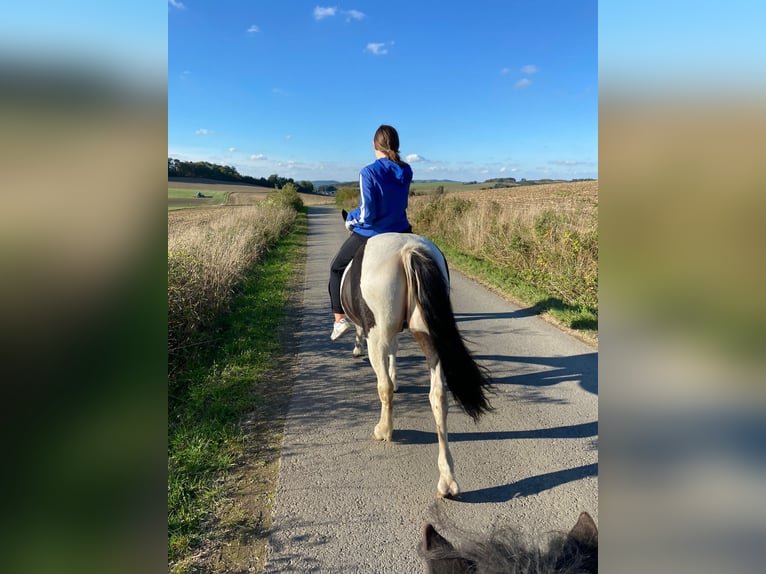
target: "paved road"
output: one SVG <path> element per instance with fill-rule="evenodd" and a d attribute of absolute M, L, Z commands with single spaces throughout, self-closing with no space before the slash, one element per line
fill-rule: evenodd
<path fill-rule="evenodd" d="M 453 270 L 452 299 L 459 327 L 478 361 L 490 369 L 498 391 L 491 401 L 496 410 L 476 424 L 453 405 L 448 419 L 449 439 L 462 496 L 459 500 L 437 501 L 435 494 L 438 475 L 435 427 L 428 400 L 429 378 L 425 361 L 412 335 L 402 334 L 398 365 L 399 392 L 395 395 L 393 443 L 381 443 L 370 438 L 380 412 L 375 377 L 368 360 L 352 358 L 353 337 L 350 333 L 335 342 L 330 342 L 331 318 L 327 288 L 329 262 L 346 235 L 335 208 L 312 207 L 309 212 L 308 258 L 302 314 L 298 323 L 297 376 L 286 425 L 273 525 L 266 572 L 315 572 L 424 573 L 424 566 L 416 551 L 423 525 L 439 507 L 445 519 L 471 531 L 486 531 L 494 525 L 514 524 L 527 533 L 537 533 L 572 527 L 581 509 L 589 511 L 598 524 L 598 427 L 597 354 L 594 349 L 503 300 Z"/>

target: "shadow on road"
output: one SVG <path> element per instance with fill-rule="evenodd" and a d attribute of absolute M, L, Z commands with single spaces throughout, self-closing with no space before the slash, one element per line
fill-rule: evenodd
<path fill-rule="evenodd" d="M 457 323 L 480 320 L 502 320 L 523 318 L 538 315 L 540 311 L 535 307 L 528 307 L 526 308 L 517 310 L 512 312 L 494 313 L 455 313 L 454 315 Z"/>
<path fill-rule="evenodd" d="M 558 427 L 541 429 L 510 431 L 468 432 L 449 432 L 449 442 L 524 439 L 554 439 L 559 438 L 564 439 L 593 437 L 598 435 L 598 421 Z M 398 430 L 394 431 L 394 442 L 405 444 L 434 444 L 438 443 L 436 433 L 414 430 Z"/>
<path fill-rule="evenodd" d="M 534 495 L 558 486 L 584 478 L 598 476 L 598 463 L 582 466 L 529 477 L 510 484 L 493 487 L 463 493 L 456 501 L 467 503 L 494 503 L 505 502 L 515 498 Z"/>
<path fill-rule="evenodd" d="M 538 357 L 487 355 L 477 355 L 473 357 L 493 370 L 487 363 L 509 362 L 544 366 L 549 368 L 545 370 L 503 377 L 493 377 L 494 385 L 517 385 L 535 387 L 544 387 L 554 385 L 566 381 L 577 381 L 581 389 L 598 396 L 598 382 L 597 378 L 598 364 L 598 353 L 594 352 L 585 354 L 561 357 Z"/>

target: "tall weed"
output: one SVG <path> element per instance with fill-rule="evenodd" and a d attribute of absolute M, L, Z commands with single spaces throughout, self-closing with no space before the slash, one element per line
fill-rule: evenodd
<path fill-rule="evenodd" d="M 414 197 L 410 200 L 409 217 L 417 234 L 427 235 L 459 252 L 490 262 L 509 279 L 530 285 L 569 306 L 582 308 L 597 316 L 598 306 L 598 248 L 597 215 L 595 206 L 574 196 L 553 201 L 530 197 L 528 201 L 502 201 L 502 194 L 498 193 L 500 199 L 472 198 L 470 194 L 451 194 Z"/>
<path fill-rule="evenodd" d="M 257 262 L 266 249 L 289 230 L 295 221 L 296 213 L 294 208 L 283 205 L 258 205 L 210 210 L 196 219 L 190 218 L 169 223 L 168 236 L 168 357 L 171 370 L 194 346 L 204 342 L 206 329 L 227 305 L 247 269 Z"/>

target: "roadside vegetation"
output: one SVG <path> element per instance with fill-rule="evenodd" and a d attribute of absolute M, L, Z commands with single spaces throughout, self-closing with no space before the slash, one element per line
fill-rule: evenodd
<path fill-rule="evenodd" d="M 584 339 L 596 343 L 598 334 L 598 181 L 582 181 L 546 184 L 518 185 L 511 188 L 450 192 L 440 185 L 411 194 L 408 213 L 415 232 L 430 238 L 444 251 L 451 265 L 520 304 L 531 307 L 554 322 L 575 332 Z M 351 188 L 341 188 L 336 197 L 336 206 L 348 209 L 358 206 L 359 192 Z"/>
<path fill-rule="evenodd" d="M 273 425 L 274 405 L 284 397 L 269 388 L 280 369 L 276 365 L 282 344 L 279 335 L 296 270 L 301 265 L 307 218 L 296 190 L 286 185 L 257 206 L 237 206 L 168 213 L 168 551 L 169 571 L 176 573 L 196 571 L 214 547 L 220 551 L 222 540 L 235 538 L 243 529 L 255 536 L 267 523 L 270 512 L 241 513 L 224 504 L 230 492 L 231 476 L 246 451 L 264 464 L 277 456 L 279 435 Z"/>

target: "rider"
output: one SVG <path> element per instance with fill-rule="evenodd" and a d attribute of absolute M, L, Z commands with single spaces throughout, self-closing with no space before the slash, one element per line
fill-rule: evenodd
<path fill-rule="evenodd" d="M 388 125 L 381 125 L 374 134 L 373 144 L 376 161 L 360 170 L 360 205 L 347 215 L 345 225 L 350 234 L 332 261 L 330 269 L 329 290 L 332 310 L 334 314 L 334 325 L 330 340 L 335 340 L 354 325 L 346 318 L 340 301 L 340 285 L 344 271 L 358 249 L 372 236 L 387 232 L 411 232 L 412 228 L 407 218 L 406 212 L 408 205 L 409 188 L 413 176 L 411 167 L 401 159 L 399 152 L 399 137 L 396 129 Z"/>

